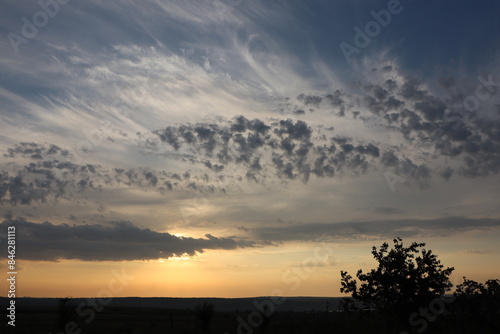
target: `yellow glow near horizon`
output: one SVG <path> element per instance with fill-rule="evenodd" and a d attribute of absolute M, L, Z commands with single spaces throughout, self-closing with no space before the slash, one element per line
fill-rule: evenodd
<path fill-rule="evenodd" d="M 118 272 L 134 278 L 125 282 L 121 290 L 112 295 L 116 297 L 138 296 L 147 297 L 224 297 L 228 298 L 262 296 L 269 296 L 277 289 L 283 296 L 318 296 L 333 297 L 340 296 L 340 270 L 345 270 L 354 275 L 358 269 L 368 270 L 377 265 L 370 254 L 371 246 L 381 243 L 361 241 L 354 244 L 337 242 L 332 245 L 332 256 L 325 261 L 318 262 L 316 267 L 306 269 L 301 266 L 314 256 L 317 243 L 289 243 L 274 247 L 252 248 L 232 250 L 209 250 L 192 257 L 182 256 L 146 261 L 116 261 L 88 262 L 73 260 L 63 260 L 59 262 L 44 262 L 20 261 L 18 296 L 43 297 L 93 297 L 108 288 Z M 428 249 L 432 249 L 445 266 L 455 266 L 456 270 L 452 279 L 453 284 L 459 284 L 463 275 L 475 280 L 483 282 L 487 279 L 500 277 L 500 269 L 491 265 L 497 257 L 497 251 L 493 248 L 491 253 L 483 254 L 466 253 L 462 250 L 455 249 L 455 244 L 446 247 L 431 238 L 428 244 Z"/>

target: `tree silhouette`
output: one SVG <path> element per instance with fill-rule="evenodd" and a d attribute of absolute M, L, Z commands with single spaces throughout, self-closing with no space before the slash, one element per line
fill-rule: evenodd
<path fill-rule="evenodd" d="M 493 295 L 500 296 L 500 279 L 490 279 L 485 282 L 485 284 L 480 283 L 473 280 L 470 280 L 465 277 L 463 277 L 464 282 L 456 286 L 455 296 L 470 295 Z"/>
<path fill-rule="evenodd" d="M 454 294 L 457 298 L 457 302 L 459 306 L 457 313 L 458 321 L 462 323 L 470 323 L 480 331 L 485 332 L 490 329 L 495 333 L 500 332 L 500 318 L 497 311 L 500 310 L 500 279 L 489 279 L 484 284 L 463 277 L 464 282 L 458 285 Z"/>
<path fill-rule="evenodd" d="M 425 243 L 418 243 L 414 242 L 405 248 L 401 238 L 393 239 L 394 245 L 389 251 L 389 245 L 384 243 L 377 249 L 374 245 L 371 252 L 380 265 L 366 274 L 361 269 L 357 272 L 356 276 L 360 283 L 345 271 L 341 271 L 341 292 L 352 295 L 353 299 L 363 303 L 368 308 L 379 311 L 386 316 L 386 325 L 389 332 L 392 325 L 392 316 L 396 315 L 403 319 L 408 318 L 408 312 L 416 309 L 420 306 L 426 305 L 435 298 L 442 295 L 452 287 L 449 277 L 454 269 L 453 267 L 444 269 L 444 267 L 432 252 L 425 249 Z"/>

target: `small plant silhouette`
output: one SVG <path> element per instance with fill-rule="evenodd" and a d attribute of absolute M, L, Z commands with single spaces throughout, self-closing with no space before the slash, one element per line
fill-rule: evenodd
<path fill-rule="evenodd" d="M 72 297 L 66 297 L 59 299 L 58 304 L 58 331 L 65 332 L 66 324 L 70 322 L 75 320 L 77 316 L 76 311 L 76 306 Z"/>
<path fill-rule="evenodd" d="M 204 302 L 196 306 L 196 315 L 199 320 L 200 320 L 201 324 L 201 329 L 205 331 L 209 331 L 210 326 L 214 313 L 214 305 L 205 301 Z"/>

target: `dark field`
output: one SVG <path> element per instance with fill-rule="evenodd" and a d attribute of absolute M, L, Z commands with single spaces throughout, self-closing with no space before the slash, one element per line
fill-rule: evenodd
<path fill-rule="evenodd" d="M 92 308 L 86 302 L 77 315 L 75 307 L 84 301 L 83 299 L 70 300 L 69 307 L 70 312 L 64 313 L 58 304 L 58 299 L 17 299 L 19 305 L 16 309 L 16 327 L 7 326 L 4 321 L 2 333 L 60 333 L 60 325 L 68 329 L 61 333 L 178 333 L 182 334 L 195 333 L 231 334 L 236 333 L 319 333 L 394 333 L 403 334 L 405 330 L 409 333 L 499 333 L 500 316 L 498 312 L 489 313 L 478 310 L 471 310 L 458 303 L 451 303 L 442 314 L 435 315 L 431 313 L 414 317 L 412 322 L 392 322 L 392 329 L 388 330 L 384 315 L 366 311 L 358 312 L 338 312 L 339 298 L 288 298 L 283 304 L 260 311 L 252 304 L 256 299 L 261 305 L 266 298 L 219 299 L 183 298 L 117 298 L 103 308 Z M 209 305 L 215 305 L 208 322 L 204 317 L 203 304 L 204 300 Z M 6 298 L 1 298 L 2 308 L 6 303 Z M 474 302 L 464 306 L 474 306 Z"/>

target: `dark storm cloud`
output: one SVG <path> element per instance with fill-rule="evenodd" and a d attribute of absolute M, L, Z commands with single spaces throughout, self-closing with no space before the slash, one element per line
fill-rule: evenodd
<path fill-rule="evenodd" d="M 65 224 L 56 225 L 49 222 L 39 223 L 30 222 L 22 218 L 4 220 L 0 225 L 6 230 L 8 226 L 15 226 L 19 249 L 16 255 L 23 260 L 44 261 L 57 261 L 63 259 L 75 259 L 85 261 L 118 261 L 149 260 L 186 255 L 193 256 L 208 249 L 218 249 L 233 250 L 238 248 L 253 247 L 259 246 L 252 242 L 230 238 L 219 238 L 208 234 L 203 238 L 178 237 L 168 233 L 162 233 L 147 229 L 140 228 L 127 221 L 112 222 L 107 225 L 69 225 Z"/>
<path fill-rule="evenodd" d="M 385 81 L 384 86 L 391 92 L 395 90 L 398 86 L 397 82 L 395 80 L 389 79 Z"/>
<path fill-rule="evenodd" d="M 374 94 L 375 97 L 379 100 L 384 100 L 386 99 L 388 95 L 388 91 L 385 89 L 377 85 L 378 86 L 375 86 L 373 90 Z"/>
<path fill-rule="evenodd" d="M 317 107 L 319 107 L 323 99 L 321 96 L 315 95 L 307 95 L 302 93 L 297 96 L 297 99 L 302 102 L 307 106 L 311 105 Z"/>
<path fill-rule="evenodd" d="M 463 105 L 464 93 L 457 106 L 456 101 L 431 95 L 428 91 L 421 89 L 417 79 L 407 78 L 400 91 L 400 95 L 414 102 L 414 110 L 407 109 L 400 110 L 400 117 L 387 119 L 391 125 L 403 133 L 409 141 L 426 140 L 431 143 L 436 152 L 444 156 L 454 157 L 462 161 L 462 175 L 473 177 L 477 175 L 486 175 L 490 173 L 497 173 L 499 168 L 498 164 L 500 150 L 498 150 L 500 128 L 496 119 L 486 121 L 478 117 L 475 113 L 466 111 Z M 476 173 L 470 170 L 469 166 L 474 166 Z M 494 93 L 490 98 L 495 98 Z"/>
<path fill-rule="evenodd" d="M 162 141 L 166 142 L 176 149 L 177 150 L 180 148 L 179 135 L 177 130 L 172 127 L 167 127 L 159 136 Z M 193 138 L 186 141 L 191 142 L 195 140 L 195 138 L 192 132 L 189 132 L 192 137 Z"/>
<path fill-rule="evenodd" d="M 425 119 L 429 121 L 442 120 L 446 109 L 446 104 L 436 98 L 432 97 L 429 97 L 424 100 L 416 103 L 415 108 L 423 114 Z"/>
<path fill-rule="evenodd" d="M 89 191 L 101 191 L 107 187 L 120 186 L 125 186 L 143 189 L 152 189 L 161 192 L 177 189 L 194 189 L 202 192 L 211 193 L 218 191 L 224 192 L 224 188 L 219 186 L 221 176 L 220 172 L 224 170 L 224 165 L 211 162 L 208 158 L 199 162 L 216 174 L 212 176 L 205 174 L 197 175 L 191 178 L 187 172 L 181 177 L 178 173 L 144 168 L 127 169 L 115 168 L 106 168 L 99 165 L 74 163 L 70 154 L 54 145 L 47 144 L 21 143 L 6 151 L 5 158 L 13 160 L 9 163 L 10 171 L 0 171 L 0 205 L 25 205 L 38 204 L 61 199 L 71 200 L 78 197 L 77 194 Z M 16 160 L 21 157 L 29 158 L 27 165 L 21 165 Z M 37 157 L 33 158 L 34 153 Z"/>
<path fill-rule="evenodd" d="M 432 95 L 417 79 L 407 77 L 400 85 L 394 80 L 386 80 L 383 85 L 358 84 L 366 98 L 358 100 L 391 130 L 400 132 L 406 141 L 406 150 L 429 150 L 428 156 L 450 158 L 456 162 L 451 173 L 446 163 L 432 165 L 405 151 L 405 147 L 384 147 L 382 143 L 358 142 L 351 138 L 336 136 L 328 138 L 318 127 L 313 128 L 306 121 L 286 119 L 266 121 L 239 116 L 230 121 L 218 119 L 216 123 L 189 123 L 168 127 L 154 132 L 158 139 L 155 143 L 156 154 L 161 155 L 162 149 L 167 149 L 166 157 L 177 159 L 205 168 L 206 172 L 192 171 L 192 179 L 180 176 L 184 171 L 171 172 L 142 169 L 117 170 L 88 164 L 82 165 L 73 163 L 68 152 L 54 145 L 31 143 L 21 143 L 6 151 L 5 157 L 11 159 L 27 158 L 33 162 L 19 168 L 17 173 L 3 172 L 0 181 L 0 203 L 23 204 L 44 201 L 48 198 L 69 198 L 72 191 L 100 190 L 105 186 L 120 184 L 132 187 L 153 188 L 161 192 L 176 189 L 194 189 L 211 193 L 215 189 L 224 192 L 222 173 L 233 182 L 244 180 L 261 183 L 270 177 L 307 182 L 312 177 L 334 177 L 343 173 L 358 175 L 378 166 L 404 177 L 416 180 L 419 185 L 426 187 L 433 174 L 449 179 L 457 176 L 474 177 L 485 176 L 500 172 L 500 120 L 485 121 L 477 118 L 475 113 L 463 112 L 448 99 Z M 300 94 L 297 98 L 306 104 L 329 105 L 357 114 L 352 109 L 355 104 L 352 96 L 337 90 L 330 94 Z M 366 123 L 371 119 L 363 116 L 356 118 Z"/>
<path fill-rule="evenodd" d="M 437 96 L 416 78 L 408 76 L 401 80 L 387 79 L 382 85 L 365 82 L 355 82 L 354 86 L 358 88 L 358 95 L 348 95 L 339 90 L 332 94 L 325 94 L 323 98 L 333 106 L 340 107 L 348 113 L 352 113 L 353 117 L 371 126 L 375 122 L 391 131 L 401 132 L 405 140 L 403 147 L 382 149 L 377 143 L 376 147 L 381 153 L 381 165 L 387 168 L 393 168 L 395 172 L 405 171 L 401 164 L 408 166 L 414 172 L 408 175 L 422 180 L 430 178 L 429 166 L 411 154 L 411 151 L 426 152 L 427 156 L 435 158 L 448 157 L 453 159 L 453 163 L 457 165 L 454 174 L 447 169 L 447 162 L 436 160 L 433 169 L 447 172 L 435 172 L 446 179 L 459 175 L 472 178 L 500 173 L 500 124 L 499 115 L 492 114 L 489 106 L 492 101 L 498 101 L 497 78 L 492 75 L 488 75 L 477 82 L 488 82 L 487 86 L 480 86 L 479 93 L 485 95 L 488 91 L 488 103 L 479 102 L 478 111 L 468 111 L 464 105 L 467 95 L 470 100 L 478 90 L 467 93 L 461 92 L 453 77 L 437 83 L 454 90 L 447 96 Z M 354 157 L 350 163 L 345 163 L 345 157 L 339 152 L 332 158 L 318 157 L 317 164 L 327 160 L 336 169 L 340 166 L 356 166 L 362 170 L 366 166 L 361 162 L 367 155 L 367 151 L 358 146 L 355 152 L 364 154 L 362 156 Z M 344 154 L 350 154 L 354 148 L 350 143 L 339 141 L 341 137 L 334 140 Z M 352 109 L 359 102 L 369 114 Z M 479 112 L 490 115 L 489 120 L 481 117 Z M 314 168 L 313 173 L 321 176 L 321 169 Z M 391 67 L 381 71 L 393 73 L 395 69 Z M 413 158 L 408 159 L 408 150 Z M 378 155 L 373 151 L 373 158 Z"/>
<path fill-rule="evenodd" d="M 344 101 L 342 98 L 343 95 L 342 91 L 338 90 L 337 90 L 332 94 L 328 94 L 324 97 L 330 102 L 331 105 L 339 107 L 343 106 L 345 102 Z"/>
<path fill-rule="evenodd" d="M 48 156 L 53 158 L 58 156 L 65 157 L 71 156 L 68 150 L 64 150 L 57 146 L 52 144 L 48 145 L 44 144 L 40 144 L 32 142 L 22 142 L 9 149 L 8 147 L 6 155 L 5 153 L 3 157 L 12 158 L 16 158 L 20 157 L 29 158 L 36 160 L 40 160 Z"/>
<path fill-rule="evenodd" d="M 371 144 L 365 145 L 367 146 L 360 145 L 356 146 L 355 149 L 356 152 L 366 155 L 370 155 L 374 157 L 379 157 L 380 152 L 379 151 L 378 147 L 370 143 Z"/>
<path fill-rule="evenodd" d="M 275 227 L 262 227 L 253 229 L 250 234 L 259 240 L 274 242 L 301 241 L 308 241 L 317 240 L 320 236 L 343 240 L 388 238 L 401 237 L 413 237 L 448 236 L 469 231 L 500 228 L 500 219 L 476 219 L 460 217 L 443 218 L 425 220 L 407 219 L 402 219 L 386 221 L 345 222 L 326 224 L 317 223 L 309 224 L 292 225 Z M 381 208 L 382 213 L 398 213 L 390 208 Z"/>
<path fill-rule="evenodd" d="M 452 176 L 454 174 L 454 170 L 452 168 L 448 167 L 443 170 L 440 175 L 446 180 L 448 181 Z"/>
<path fill-rule="evenodd" d="M 328 94 L 325 95 L 325 99 L 329 101 L 332 106 L 336 107 L 337 111 L 337 115 L 340 117 L 344 117 L 345 115 L 346 108 L 346 104 L 343 97 L 344 97 L 344 93 L 340 90 L 336 90 L 334 93 Z"/>
<path fill-rule="evenodd" d="M 277 127 L 273 131 L 280 137 L 288 136 L 287 138 L 299 140 L 309 140 L 311 136 L 312 131 L 306 123 L 300 120 L 294 123 L 292 120 L 289 119 L 285 120 L 280 120 Z"/>
<path fill-rule="evenodd" d="M 32 161 L 23 166 L 18 166 L 14 163 L 11 163 L 11 169 L 17 169 L 17 172 L 2 171 L 0 174 L 0 204 L 23 205 L 29 205 L 34 202 L 41 203 L 45 202 L 50 199 L 56 200 L 67 196 L 70 190 L 90 188 L 97 189 L 92 180 L 96 175 L 96 171 L 99 166 L 90 164 L 80 165 L 75 164 L 66 160 L 72 158 L 68 151 L 62 149 L 55 145 L 49 144 L 28 143 L 24 142 L 16 145 L 12 148 L 7 149 L 7 153 L 3 156 L 8 159 L 16 160 L 20 158 L 27 158 Z"/>
<path fill-rule="evenodd" d="M 410 100 L 420 100 L 424 99 L 427 95 L 427 91 L 422 89 L 421 90 L 420 83 L 416 78 L 411 77 L 407 77 L 403 85 L 401 86 L 400 93 L 403 98 Z"/>
<path fill-rule="evenodd" d="M 54 174 L 48 170 L 44 170 L 44 174 L 39 171 L 38 177 L 32 178 L 26 176 L 26 174 L 19 174 L 14 176 L 10 176 L 9 173 L 4 171 L 0 173 L 0 204 L 6 204 L 8 203 L 14 205 L 18 204 L 27 205 L 32 204 L 32 202 L 45 202 L 50 198 L 57 199 L 65 196 L 66 188 L 69 182 L 55 179 Z"/>
<path fill-rule="evenodd" d="M 296 98 L 298 103 L 291 102 L 291 98 L 287 97 L 282 100 L 273 110 L 278 112 L 281 114 L 304 115 L 315 112 L 319 108 L 328 108 L 330 105 L 330 103 L 323 103 L 328 97 L 324 94 L 308 95 L 304 93 L 300 93 Z"/>
<path fill-rule="evenodd" d="M 390 125 L 394 122 L 395 124 L 399 119 L 400 114 L 396 113 L 391 113 L 389 114 L 385 114 L 384 117 Z"/>
<path fill-rule="evenodd" d="M 323 140 L 317 139 L 319 130 L 311 127 L 304 121 L 298 120 L 284 119 L 267 123 L 259 119 L 249 120 L 242 116 L 238 116 L 229 122 L 217 124 L 200 123 L 182 125 L 183 129 L 205 134 L 191 141 L 184 140 L 177 135 L 182 127 L 168 127 L 163 130 L 155 131 L 161 141 L 179 151 L 185 150 L 198 152 L 202 156 L 210 157 L 210 164 L 204 159 L 204 166 L 212 169 L 215 163 L 214 159 L 227 170 L 231 168 L 230 164 L 243 165 L 247 170 L 239 177 L 256 182 L 263 176 L 273 176 L 287 180 L 293 180 L 297 179 L 307 182 L 312 174 L 318 177 L 331 177 L 335 175 L 335 170 L 361 174 L 367 171 L 373 159 L 379 159 L 380 149 L 373 143 L 364 144 L 352 143 L 352 138 L 334 137 L 331 140 L 333 144 L 324 136 L 320 136 Z M 207 139 L 213 143 L 209 151 L 203 148 Z M 307 100 L 307 96 L 303 95 L 302 99 Z M 339 144 L 340 150 L 334 145 Z"/>
<path fill-rule="evenodd" d="M 365 103 L 368 109 L 369 110 L 375 114 L 379 115 L 379 114 L 385 110 L 383 103 L 382 103 L 373 97 L 372 96 L 368 96 L 364 98 L 365 102 Z"/>
<path fill-rule="evenodd" d="M 384 106 L 386 107 L 386 112 L 390 111 L 391 110 L 397 110 L 402 107 L 404 106 L 404 102 L 392 96 L 391 96 L 384 102 Z"/>
<path fill-rule="evenodd" d="M 382 165 L 387 167 L 389 166 L 394 167 L 398 165 L 399 164 L 399 160 L 392 150 L 390 150 L 385 152 L 384 152 L 381 159 Z"/>

